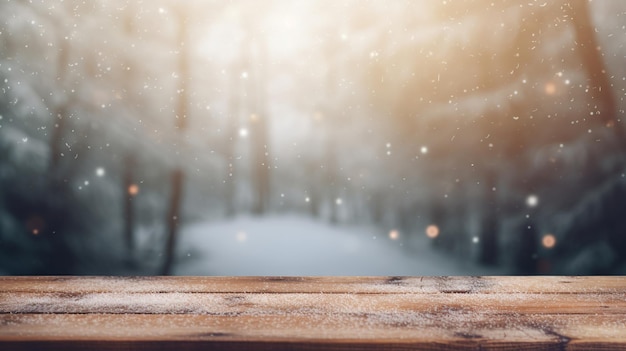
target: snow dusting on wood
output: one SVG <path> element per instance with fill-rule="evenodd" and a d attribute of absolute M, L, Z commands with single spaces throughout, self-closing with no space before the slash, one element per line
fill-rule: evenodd
<path fill-rule="evenodd" d="M 72 341 L 81 340 L 94 348 L 114 348 L 127 341 L 137 349 L 150 349 L 152 342 L 172 342 L 159 347 L 176 350 L 176 342 L 192 342 L 190 349 L 219 346 L 241 349 L 249 342 L 284 348 L 288 345 L 317 345 L 319 349 L 334 349 L 351 342 L 359 350 L 376 344 L 382 349 L 400 346 L 407 349 L 429 349 L 428 345 L 501 349 L 524 347 L 530 350 L 560 347 L 616 349 L 626 347 L 626 281 L 620 277 L 206 277 L 62 277 L 2 277 L 0 281 L 0 349 L 27 349 L 43 343 L 52 348 L 72 348 Z"/>

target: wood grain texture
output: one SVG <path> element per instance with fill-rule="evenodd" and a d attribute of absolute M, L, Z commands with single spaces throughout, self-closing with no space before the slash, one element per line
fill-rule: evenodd
<path fill-rule="evenodd" d="M 198 350 L 213 349 L 236 350 L 450 350 L 626 350 L 626 278 L 622 277 L 0 277 L 0 350 Z"/>

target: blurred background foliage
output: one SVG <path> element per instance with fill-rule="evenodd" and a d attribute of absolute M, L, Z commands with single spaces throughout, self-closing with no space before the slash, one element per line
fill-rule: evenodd
<path fill-rule="evenodd" d="M 176 243 L 180 228 L 192 222 L 229 218 L 246 213 L 261 216 L 293 212 L 339 225 L 363 224 L 406 232 L 404 249 L 411 253 L 411 237 L 424 236 L 427 227 L 436 226 L 432 248 L 465 260 L 503 268 L 511 274 L 626 274 L 626 213 L 624 112 L 626 89 L 626 3 L 622 1 L 399 1 L 129 1 L 125 0 L 61 1 L 11 0 L 0 3 L 0 271 L 5 274 L 169 274 L 176 261 Z"/>

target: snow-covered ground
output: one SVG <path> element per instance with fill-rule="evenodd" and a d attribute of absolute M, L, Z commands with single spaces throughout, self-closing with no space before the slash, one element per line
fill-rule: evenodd
<path fill-rule="evenodd" d="M 418 245 L 413 240 L 411 255 L 399 245 L 405 240 L 400 232 L 395 240 L 391 239 L 389 233 L 378 232 L 374 229 L 332 225 L 305 217 L 291 216 L 275 216 L 271 217 L 240 217 L 228 220 L 198 223 L 183 230 L 178 247 L 178 259 L 173 273 L 180 275 L 478 275 L 501 274 L 502 272 L 470 264 L 432 250 L 427 238 L 417 239 Z"/>

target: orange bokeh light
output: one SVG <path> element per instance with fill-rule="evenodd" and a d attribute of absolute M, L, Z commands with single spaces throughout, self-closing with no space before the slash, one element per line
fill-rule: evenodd
<path fill-rule="evenodd" d="M 133 184 L 128 187 L 128 193 L 132 196 L 134 196 L 138 194 L 139 192 L 139 186 L 135 184 Z"/>
<path fill-rule="evenodd" d="M 549 249 L 553 248 L 556 244 L 556 239 L 554 235 L 551 234 L 547 234 L 543 236 L 542 240 L 542 244 L 544 247 Z"/>
<path fill-rule="evenodd" d="M 556 92 L 556 86 L 554 83 L 550 82 L 548 84 L 547 82 L 544 88 L 546 94 L 549 95 L 554 95 Z"/>
<path fill-rule="evenodd" d="M 439 234 L 440 231 L 439 230 L 438 226 L 434 225 L 430 225 L 426 228 L 426 232 L 425 230 L 427 236 L 432 239 L 436 238 Z"/>
<path fill-rule="evenodd" d="M 389 233 L 389 238 L 393 240 L 397 240 L 399 238 L 399 234 L 398 230 L 391 230 Z"/>

